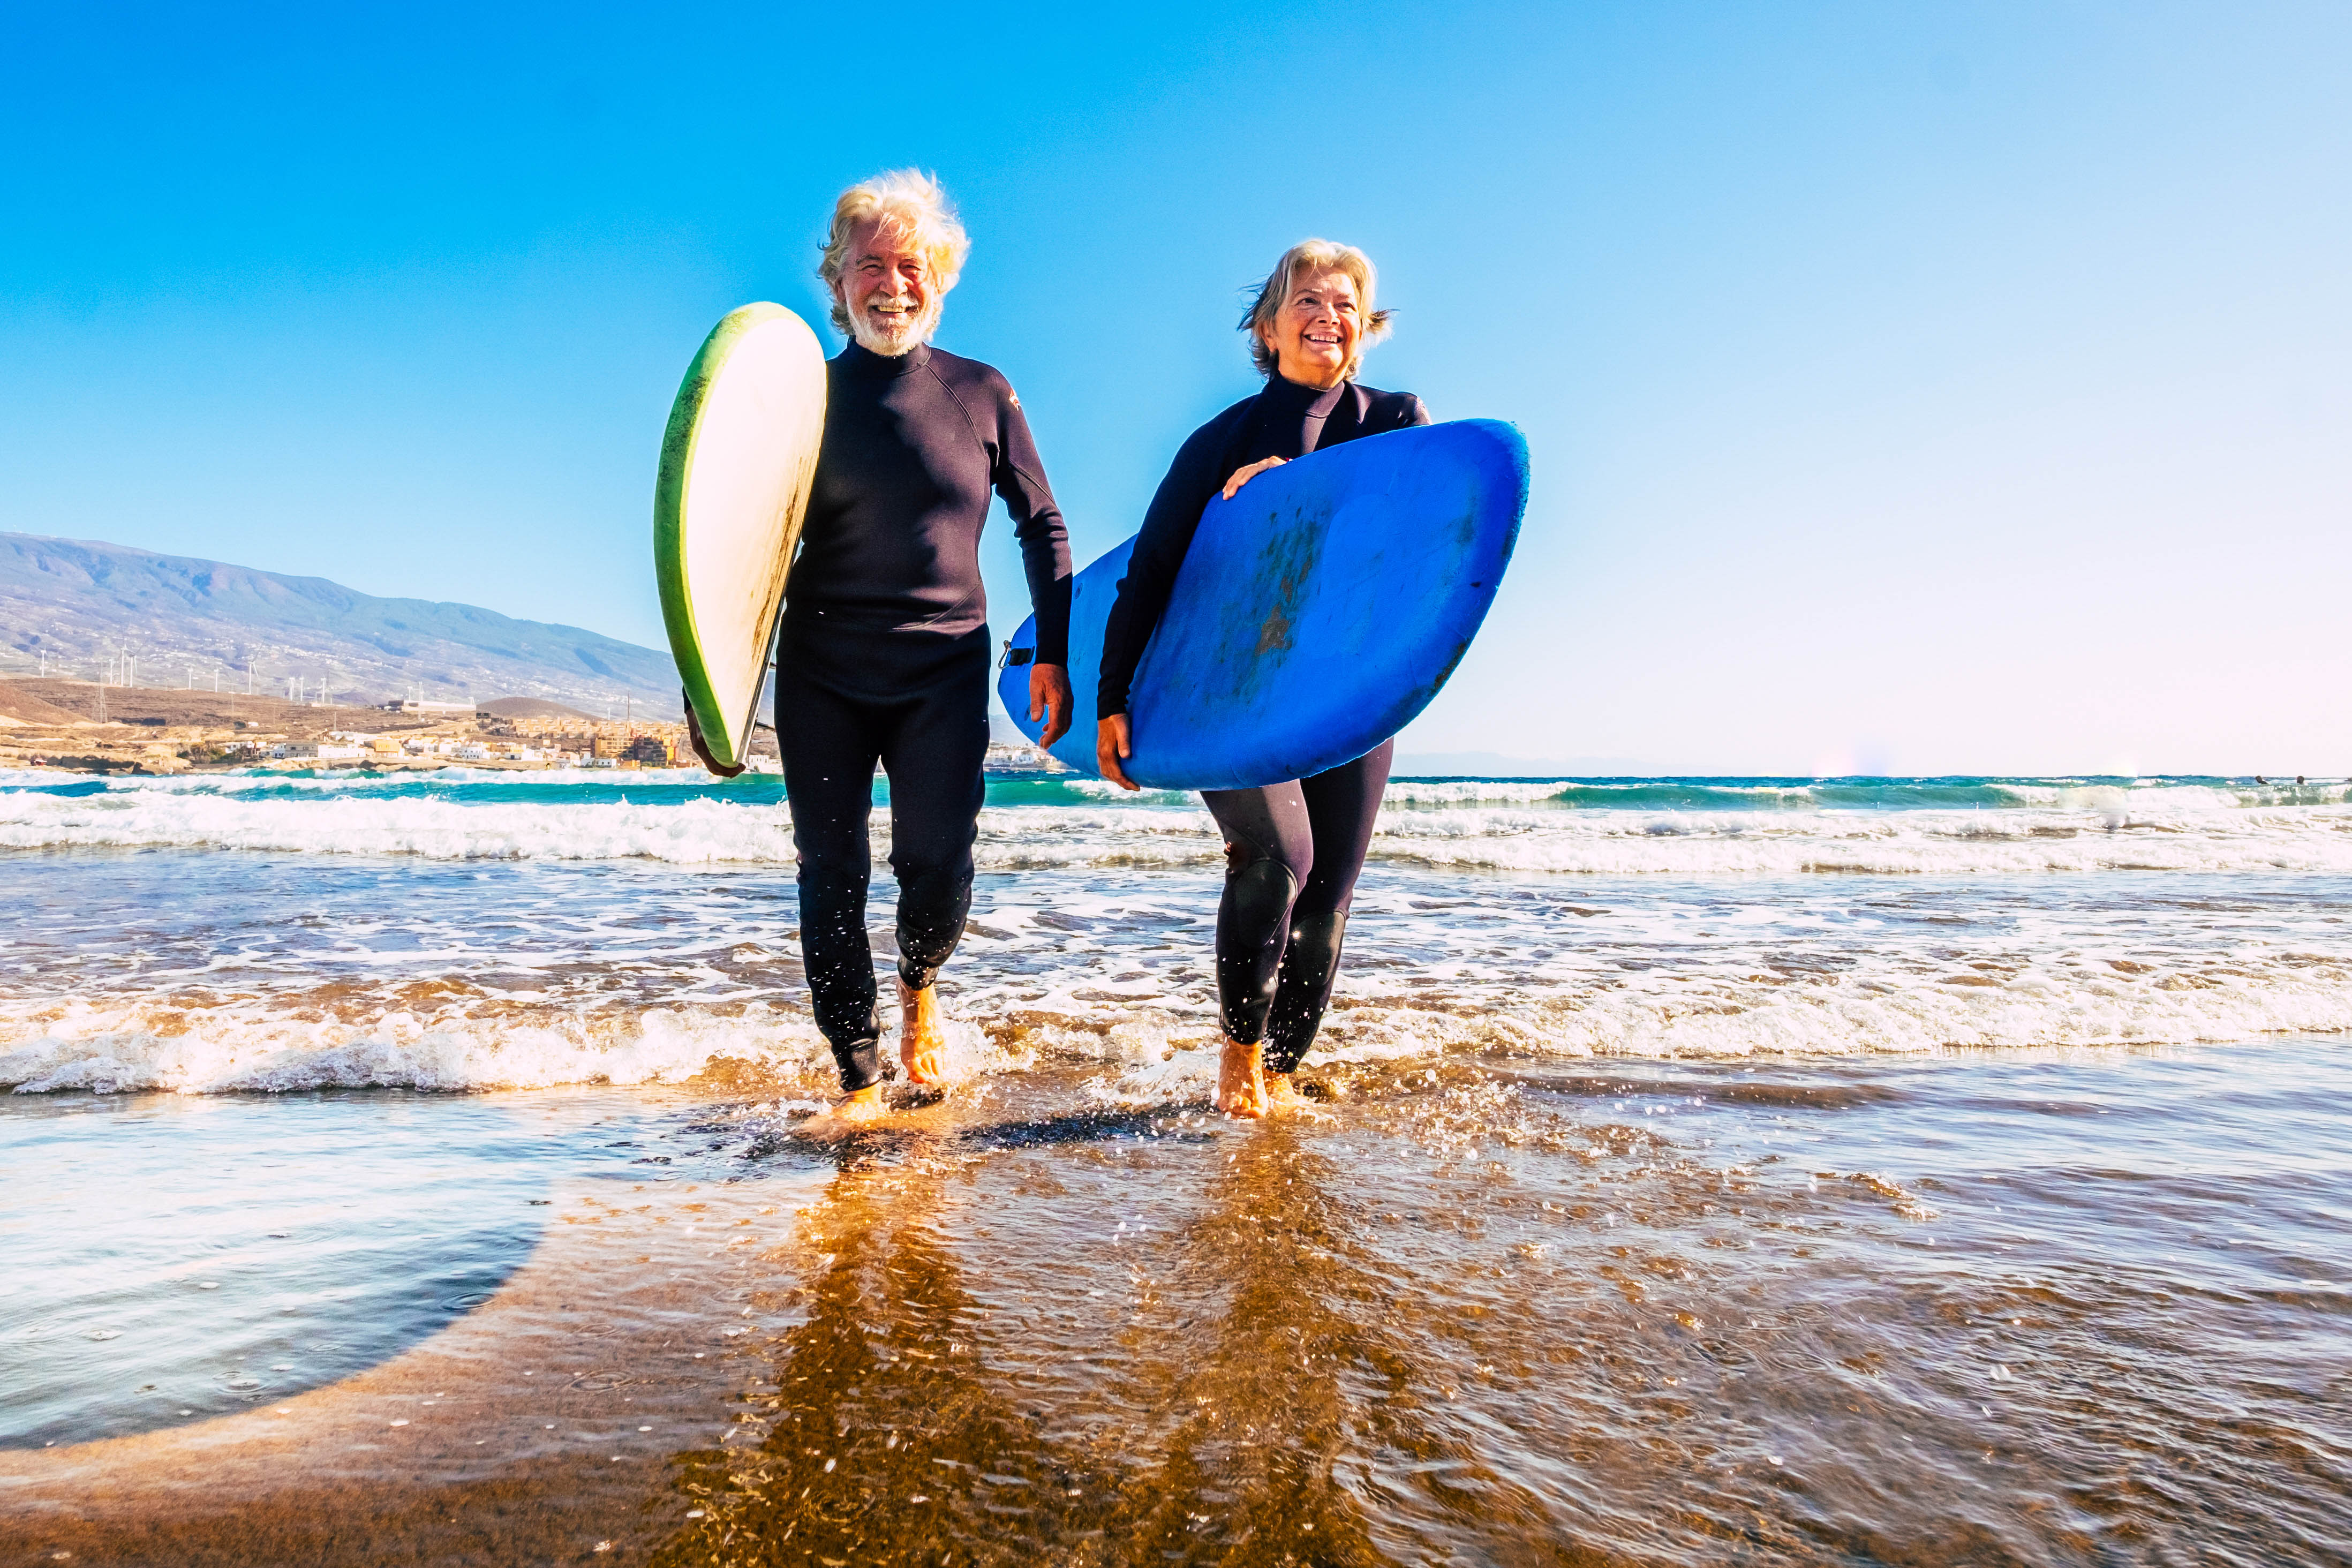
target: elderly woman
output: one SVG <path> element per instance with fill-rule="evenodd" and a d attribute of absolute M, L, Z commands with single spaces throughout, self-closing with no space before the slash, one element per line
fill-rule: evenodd
<path fill-rule="evenodd" d="M 866 923 L 872 781 L 877 761 L 889 777 L 901 1063 L 917 1082 L 940 1077 L 944 1046 L 934 982 L 961 939 L 971 902 L 977 817 L 982 802 L 992 658 L 977 546 L 995 493 L 1012 514 L 1039 630 L 1031 710 L 1057 736 L 1069 723 L 1066 650 L 1070 568 L 1066 530 L 1017 395 L 995 368 L 929 346 L 942 302 L 967 258 L 968 239 L 936 181 L 903 170 L 856 185 L 838 197 L 819 269 L 847 344 L 829 363 L 826 416 L 798 555 L 790 574 L 776 678 L 776 725 L 797 853 L 801 943 L 817 1024 L 837 1061 L 846 1098 L 834 1110 L 851 1122 L 884 1115 L 877 984 Z"/>
<path fill-rule="evenodd" d="M 1312 238 L 1291 247 L 1267 276 L 1241 323 L 1265 388 L 1211 419 L 1185 442 L 1150 505 L 1106 628 L 1097 696 L 1097 760 L 1103 777 L 1133 790 L 1119 763 L 1133 753 L 1129 688 L 1209 500 L 1221 493 L 1228 499 L 1263 470 L 1339 442 L 1430 422 L 1417 396 L 1367 388 L 1354 381 L 1364 348 L 1386 334 L 1389 313 L 1374 308 L 1376 269 L 1360 249 Z M 1216 931 L 1216 970 L 1225 1037 L 1215 1103 L 1228 1114 L 1255 1117 L 1302 1104 L 1290 1079 L 1314 1040 L 1336 977 L 1348 911 L 1385 787 L 1393 746 L 1387 742 L 1361 758 L 1314 776 L 1253 789 L 1202 792 L 1226 841 L 1227 871 Z"/>

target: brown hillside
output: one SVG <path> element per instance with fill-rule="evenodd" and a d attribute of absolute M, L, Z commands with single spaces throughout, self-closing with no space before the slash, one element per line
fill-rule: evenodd
<path fill-rule="evenodd" d="M 72 724 L 82 716 L 47 701 L 13 682 L 0 681 L 0 718 L 14 720 L 22 724 L 58 727 Z"/>
<path fill-rule="evenodd" d="M 98 720 L 101 709 L 110 722 L 230 730 L 240 726 L 310 736 L 332 729 L 352 729 L 378 732 L 424 727 L 434 721 L 359 706 L 325 707 L 294 703 L 274 696 L 169 688 L 100 688 L 84 680 L 24 679 L 6 683 L 13 693 L 34 699 L 62 717 L 28 722 L 55 723 Z"/>

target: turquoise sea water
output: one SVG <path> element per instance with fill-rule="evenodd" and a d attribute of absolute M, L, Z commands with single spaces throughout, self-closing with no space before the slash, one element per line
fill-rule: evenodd
<path fill-rule="evenodd" d="M 1439 785 L 1457 798 L 1537 802 L 1555 807 L 1635 810 L 1840 810 L 2007 809 L 2046 805 L 2089 791 L 2112 791 L 2142 805 L 2187 802 L 2236 806 L 2344 805 L 2345 780 L 2294 781 L 2220 775 L 2131 776 L 2091 775 L 2061 777 L 1819 778 L 1723 776 L 1596 779 L 1446 776 L 1399 778 L 1401 786 Z M 715 799 L 751 805 L 780 805 L 784 797 L 780 775 L 756 773 L 720 781 L 697 771 L 511 773 L 452 768 L 434 773 L 372 774 L 359 770 L 230 773 L 168 780 L 125 778 L 64 779 L 38 773 L 6 775 L 0 791 L 70 798 L 163 789 L 256 799 L 313 800 L 327 787 L 347 797 L 535 804 Z M 992 775 L 987 799 L 995 805 L 1055 805 L 1117 798 L 1098 781 L 1078 775 L 1005 771 Z M 887 801 L 887 782 L 877 773 L 876 801 Z"/>

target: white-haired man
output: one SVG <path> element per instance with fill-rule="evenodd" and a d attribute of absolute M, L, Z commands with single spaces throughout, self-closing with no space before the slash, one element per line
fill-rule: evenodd
<path fill-rule="evenodd" d="M 799 553 L 790 575 L 779 658 L 776 720 L 799 862 L 801 941 L 817 1021 L 837 1060 L 846 1095 L 835 1114 L 855 1121 L 884 1115 L 876 978 L 865 922 L 870 865 L 867 824 L 876 762 L 888 773 L 894 870 L 899 885 L 897 931 L 901 1061 L 918 1083 L 939 1079 L 945 1047 L 933 982 L 960 940 L 970 907 L 977 818 L 982 802 L 992 650 L 977 549 L 993 490 L 1014 521 L 1039 633 L 1030 684 L 1031 717 L 1047 720 L 1047 744 L 1068 728 L 1071 701 L 1066 669 L 1071 565 L 1066 531 L 1016 395 L 997 370 L 929 344 L 968 251 L 968 239 L 935 179 L 899 170 L 853 186 L 838 198 L 818 272 L 833 295 L 833 322 L 852 341 L 829 363 L 826 423 Z"/>

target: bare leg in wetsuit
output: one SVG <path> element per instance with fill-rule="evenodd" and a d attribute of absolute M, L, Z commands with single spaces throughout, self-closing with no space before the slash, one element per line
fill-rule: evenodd
<path fill-rule="evenodd" d="M 845 692 L 824 679 L 822 661 L 787 641 L 776 680 L 779 727 L 797 855 L 803 950 L 817 1024 L 834 1050 L 847 1096 L 834 1111 L 844 1121 L 868 1121 L 885 1113 L 877 990 L 865 917 L 871 865 L 867 834 L 874 772 L 878 761 L 889 780 L 893 868 L 899 886 L 896 935 L 900 1058 L 910 1079 L 929 1084 L 945 1076 L 944 1038 L 934 980 L 959 943 L 971 901 L 977 816 L 982 802 L 987 732 L 988 634 L 985 627 L 922 658 L 900 658 L 890 700 Z M 881 666 L 889 643 L 868 647 L 867 665 Z"/>
<path fill-rule="evenodd" d="M 1386 742 L 1364 757 L 1307 779 L 1256 789 L 1202 792 L 1227 842 L 1228 870 L 1217 927 L 1217 973 L 1225 1038 L 1215 1103 L 1229 1114 L 1256 1117 L 1305 1106 L 1291 1079 L 1313 1042 L 1335 983 L 1352 894 L 1372 835 L 1391 761 L 1393 742 Z"/>

